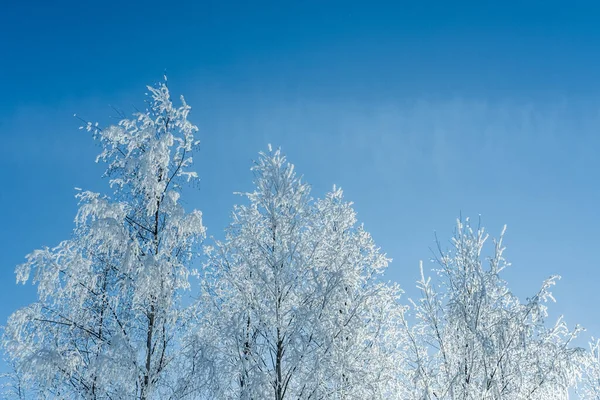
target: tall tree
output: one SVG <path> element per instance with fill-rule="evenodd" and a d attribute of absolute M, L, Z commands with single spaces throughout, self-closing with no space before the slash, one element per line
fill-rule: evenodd
<path fill-rule="evenodd" d="M 402 309 L 397 302 L 399 291 L 397 287 L 381 283 L 379 279 L 389 260 L 375 245 L 372 238 L 357 221 L 351 204 L 343 200 L 341 190 L 335 189 L 323 199 L 315 202 L 310 198 L 308 185 L 300 179 L 282 154 L 269 148 L 269 153 L 261 153 L 254 169 L 256 191 L 244 194 L 250 204 L 235 207 L 225 242 L 219 242 L 211 252 L 209 265 L 214 274 L 207 287 L 214 306 L 214 317 L 206 319 L 219 333 L 220 339 L 214 352 L 221 380 L 214 398 L 268 399 L 323 399 L 388 398 L 395 389 L 399 340 L 396 327 Z"/>
<path fill-rule="evenodd" d="M 164 398 L 172 393 L 176 384 L 172 374 L 180 347 L 176 341 L 186 324 L 184 308 L 181 303 L 182 291 L 189 288 L 189 265 L 196 245 L 204 238 L 205 232 L 200 211 L 185 212 L 179 201 L 182 185 L 197 175 L 192 170 L 192 151 L 198 143 L 194 136 L 198 128 L 188 121 L 189 108 L 182 96 L 180 107 L 173 106 L 166 82 L 150 88 L 148 109 L 103 130 L 88 122 L 86 127 L 100 143 L 103 149 L 97 159 L 107 164 L 106 172 L 112 191 L 111 197 L 87 191 L 78 194 L 79 206 L 72 238 L 54 247 L 33 251 L 16 271 L 18 282 L 34 281 L 38 288 L 39 300 L 11 315 L 2 342 L 24 380 L 60 398 L 110 399 L 133 398 Z"/>
<path fill-rule="evenodd" d="M 554 325 L 546 326 L 547 301 L 554 300 L 550 289 L 559 277 L 554 276 L 547 279 L 537 293 L 523 303 L 512 293 L 499 275 L 508 264 L 504 257 L 503 234 L 495 243 L 486 267 L 482 253 L 487 237 L 482 228 L 473 229 L 467 221 L 458 221 L 450 252 L 439 250 L 437 274 L 440 280 L 435 284 L 425 275 L 421 265 L 421 278 L 418 284 L 422 296 L 413 306 L 417 325 L 407 329 L 410 344 L 408 356 L 412 371 L 409 383 L 413 399 L 568 399 L 569 389 L 574 388 L 579 375 L 582 350 L 570 345 L 580 329 L 569 330 L 561 317 Z"/>

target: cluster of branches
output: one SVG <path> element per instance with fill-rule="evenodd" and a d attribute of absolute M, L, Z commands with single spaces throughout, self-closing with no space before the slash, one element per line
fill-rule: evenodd
<path fill-rule="evenodd" d="M 562 319 L 548 325 L 547 305 L 557 277 L 550 277 L 532 297 L 523 302 L 513 295 L 499 274 L 507 266 L 501 237 L 495 241 L 489 258 L 482 255 L 487 236 L 481 227 L 473 228 L 468 220 L 459 221 L 449 250 L 439 249 L 433 282 L 421 268 L 420 298 L 402 305 L 398 286 L 381 279 L 389 261 L 357 219 L 351 203 L 344 200 L 342 190 L 335 187 L 321 199 L 312 199 L 309 187 L 297 174 L 278 149 L 262 153 L 253 166 L 255 191 L 242 194 L 245 203 L 235 207 L 224 239 L 200 248 L 206 236 L 200 211 L 186 212 L 179 202 L 183 186 L 198 176 L 192 169 L 197 128 L 187 120 L 190 108 L 181 97 L 181 107 L 173 105 L 166 82 L 150 88 L 148 109 L 103 130 L 89 122 L 85 126 L 103 146 L 98 160 L 105 162 L 112 192 L 110 197 L 88 191 L 77 194 L 80 204 L 72 237 L 55 247 L 33 251 L 16 271 L 18 282 L 34 281 L 38 289 L 38 301 L 13 313 L 5 327 L 2 344 L 13 372 L 4 375 L 3 395 L 8 398 L 159 399 L 565 399 L 576 389 L 585 398 L 600 399 L 600 361 L 597 343 L 588 352 L 571 344 L 581 328 L 569 330 Z"/>

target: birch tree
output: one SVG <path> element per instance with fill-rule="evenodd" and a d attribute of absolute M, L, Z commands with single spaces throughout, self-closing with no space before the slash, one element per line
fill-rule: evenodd
<path fill-rule="evenodd" d="M 577 327 L 570 331 L 561 317 L 552 325 L 547 324 L 547 303 L 554 300 L 551 289 L 560 277 L 556 276 L 549 277 L 533 296 L 522 302 L 510 291 L 500 274 L 509 264 L 504 258 L 503 235 L 496 240 L 486 266 L 482 252 L 488 236 L 482 228 L 473 229 L 468 221 L 458 221 L 450 252 L 439 249 L 437 281 L 426 276 L 421 265 L 421 278 L 417 284 L 422 296 L 413 306 L 416 325 L 411 327 L 404 321 L 411 343 L 408 356 L 412 370 L 411 377 L 408 381 L 414 399 L 568 399 L 570 389 L 574 388 L 580 375 L 582 350 L 571 345 L 572 341 L 581 330 Z"/>
<path fill-rule="evenodd" d="M 195 210 L 186 214 L 180 202 L 181 186 L 198 176 L 192 169 L 192 151 L 198 143 L 195 137 L 198 128 L 188 121 L 190 108 L 182 97 L 180 106 L 173 105 L 166 82 L 149 89 L 148 109 L 105 129 L 88 122 L 85 127 L 100 143 L 102 151 L 96 160 L 106 163 L 111 190 L 110 196 L 83 190 L 77 195 L 79 205 L 72 237 L 51 248 L 36 250 L 27 256 L 27 261 L 16 268 L 17 282 L 31 281 L 37 285 L 39 300 L 10 316 L 3 338 L 3 346 L 26 382 L 59 398 L 112 399 L 133 399 L 166 398 L 174 392 L 176 383 L 173 367 L 179 364 L 177 339 L 187 323 L 181 301 L 182 292 L 189 288 L 190 263 L 196 247 L 205 235 L 201 213 Z"/>
<path fill-rule="evenodd" d="M 395 390 L 399 338 L 397 327 L 402 309 L 398 304 L 399 288 L 378 281 L 389 261 L 374 243 L 372 238 L 356 220 L 356 215 L 350 203 L 344 201 L 341 190 L 336 188 L 323 199 L 315 202 L 311 199 L 309 186 L 301 180 L 280 152 L 269 149 L 269 153 L 262 153 L 252 169 L 255 175 L 255 191 L 244 194 L 249 204 L 236 206 L 224 242 L 218 242 L 210 252 L 209 269 L 215 273 L 207 288 L 213 303 L 215 317 L 210 320 L 220 339 L 214 351 L 220 380 L 213 398 L 234 399 L 326 399 L 389 398 Z"/>

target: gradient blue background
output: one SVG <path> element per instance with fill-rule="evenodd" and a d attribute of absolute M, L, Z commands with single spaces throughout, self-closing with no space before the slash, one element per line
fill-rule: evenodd
<path fill-rule="evenodd" d="M 420 259 L 429 259 L 435 231 L 446 245 L 458 215 L 479 217 L 494 236 L 508 223 L 506 256 L 514 264 L 504 275 L 518 296 L 532 295 L 547 275 L 563 275 L 555 291 L 558 303 L 551 306 L 553 318 L 563 313 L 571 326 L 578 323 L 589 329 L 585 336 L 600 335 L 599 251 L 600 247 L 600 78 L 600 9 L 589 2 L 508 1 L 491 7 L 481 2 L 361 2 L 347 1 L 259 2 L 200 1 L 194 2 L 4 2 L 0 19 L 0 324 L 12 311 L 35 300 L 35 287 L 15 285 L 14 269 L 32 249 L 55 245 L 70 235 L 76 210 L 75 187 L 106 192 L 108 183 L 100 177 L 103 167 L 93 162 L 99 149 L 72 114 L 104 124 L 116 122 L 111 105 L 128 112 L 143 104 L 145 85 L 159 81 L 166 69 L 172 94 L 184 94 L 193 108 L 191 118 L 200 128 L 201 149 L 195 160 L 201 183 L 185 192 L 188 207 L 202 209 L 209 234 L 220 238 L 236 198 L 232 192 L 252 189 L 251 160 L 270 143 L 281 148 L 313 187 L 314 197 L 322 196 L 334 183 L 341 186 L 378 244 L 394 259 L 385 277 L 399 282 L 412 297 Z"/>

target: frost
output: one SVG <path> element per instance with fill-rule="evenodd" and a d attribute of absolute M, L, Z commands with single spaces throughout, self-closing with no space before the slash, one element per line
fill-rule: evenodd
<path fill-rule="evenodd" d="M 459 220 L 448 251 L 438 246 L 431 273 L 419 263 L 418 298 L 401 305 L 399 285 L 383 281 L 390 260 L 359 221 L 352 204 L 337 185 L 322 198 L 312 199 L 310 189 L 280 151 L 269 144 L 253 165 L 254 191 L 240 194 L 244 202 L 234 207 L 224 240 L 201 246 L 206 234 L 201 211 L 183 209 L 182 187 L 198 177 L 192 166 L 198 128 L 187 119 L 191 108 L 182 96 L 180 105 L 173 104 L 165 81 L 148 89 L 148 108 L 105 128 L 85 120 L 83 127 L 102 145 L 96 161 L 104 163 L 111 190 L 106 194 L 75 188 L 78 205 L 72 236 L 55 246 L 32 251 L 16 269 L 17 283 L 32 282 L 37 288 L 37 301 L 12 313 L 1 338 L 12 371 L 1 376 L 0 398 L 152 400 L 156 399 L 283 399 L 519 400 L 567 399 L 574 387 L 584 399 L 600 399 L 600 341 L 592 340 L 588 351 L 571 345 L 582 328 L 569 329 L 563 318 L 548 324 L 548 308 L 555 300 L 552 291 L 560 276 L 551 276 L 524 302 L 512 293 L 500 273 L 511 264 L 504 258 L 504 227 L 498 239 L 492 241 L 482 227 L 473 227 L 468 219 Z"/>
<path fill-rule="evenodd" d="M 412 387 L 411 399 L 569 399 L 569 389 L 575 387 L 581 374 L 582 350 L 568 346 L 580 331 L 579 327 L 569 330 L 561 317 L 551 327 L 546 326 L 547 310 L 543 303 L 554 298 L 550 290 L 559 277 L 553 276 L 546 280 L 536 294 L 524 303 L 511 293 L 499 274 L 509 263 L 504 259 L 502 242 L 506 227 L 502 231 L 499 239 L 494 242 L 494 252 L 487 260 L 487 269 L 481 255 L 488 236 L 483 229 L 473 229 L 468 221 L 458 221 L 451 251 L 437 254 L 439 285 L 433 286 L 420 265 L 421 277 L 417 285 L 421 292 L 421 299 L 412 303 L 416 319 L 416 324 L 404 323 L 411 345 L 408 349 L 408 362 L 414 366 L 408 377 Z"/>
<path fill-rule="evenodd" d="M 23 283 L 30 280 L 37 285 L 39 301 L 14 313 L 11 317 L 4 333 L 3 344 L 19 375 L 22 386 L 58 398 L 117 399 L 170 397 L 177 389 L 180 358 L 174 338 L 181 334 L 188 311 L 181 304 L 181 292 L 189 288 L 190 262 L 205 234 L 200 211 L 186 213 L 179 203 L 181 185 L 198 175 L 191 169 L 196 127 L 187 120 L 190 108 L 185 102 L 179 108 L 172 105 L 166 82 L 150 89 L 150 109 L 145 113 L 136 113 L 132 119 L 124 119 L 116 125 L 101 129 L 97 123 L 86 122 L 84 127 L 100 142 L 102 149 L 97 160 L 107 163 L 106 174 L 114 191 L 108 196 L 76 188 L 79 205 L 72 238 L 51 249 L 36 250 L 27 256 L 27 261 L 16 269 L 17 281 Z"/>
<path fill-rule="evenodd" d="M 399 332 L 399 315 L 404 311 L 397 302 L 399 288 L 378 282 L 378 278 L 389 262 L 358 222 L 351 203 L 344 201 L 341 189 L 335 188 L 323 200 L 311 200 L 309 186 L 300 179 L 280 151 L 269 146 L 269 153 L 262 153 L 252 169 L 255 176 L 255 191 L 243 194 L 251 204 L 235 207 L 232 222 L 227 231 L 226 240 L 206 247 L 208 278 L 205 282 L 205 298 L 217 292 L 210 317 L 198 322 L 196 330 L 205 333 L 194 341 L 196 347 L 210 348 L 219 374 L 210 398 L 279 399 L 338 398 L 387 399 L 401 394 L 397 371 L 402 366 L 396 350 L 402 342 Z"/>

